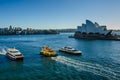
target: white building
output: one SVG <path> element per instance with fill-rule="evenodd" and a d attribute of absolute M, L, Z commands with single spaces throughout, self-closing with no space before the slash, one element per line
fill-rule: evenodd
<path fill-rule="evenodd" d="M 107 26 L 101 26 L 97 23 L 96 22 L 94 23 L 88 20 L 86 20 L 86 24 L 82 24 L 82 26 L 78 26 L 77 29 L 77 31 L 83 33 L 83 32 L 88 33 L 97 33 L 107 35 L 107 34 L 112 32 L 111 30 L 107 30 L 106 27 Z"/>

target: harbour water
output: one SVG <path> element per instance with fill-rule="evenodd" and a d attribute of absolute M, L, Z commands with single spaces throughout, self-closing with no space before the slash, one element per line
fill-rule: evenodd
<path fill-rule="evenodd" d="M 71 38 L 67 38 L 73 33 L 63 33 L 65 34 L 49 35 L 26 35 L 16 36 L 18 35 L 12 36 L 0 36 L 0 80 L 120 80 L 120 41 L 104 40 L 84 40 Z M 5 52 L 6 54 L 5 49 L 10 47 L 14 47 L 20 50 L 21 52 L 24 56 L 24 60 L 22 61 L 12 61 L 7 58 L 6 59 Z M 60 56 L 49 58 L 48 56 L 47 58 L 40 55 L 39 54 L 40 50 L 43 45 L 48 45 L 52 47 L 58 54 Z M 63 53 L 58 51 L 59 47 L 60 48 L 64 46 L 71 46 L 77 49 L 82 51 L 83 54 L 81 55 L 72 55 Z"/>

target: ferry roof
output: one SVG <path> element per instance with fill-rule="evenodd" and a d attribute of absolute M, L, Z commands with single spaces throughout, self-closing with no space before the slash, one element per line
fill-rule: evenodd
<path fill-rule="evenodd" d="M 11 54 L 13 55 L 22 54 L 19 52 L 20 51 L 14 48 L 8 48 L 8 52 L 9 50 Z"/>
<path fill-rule="evenodd" d="M 13 48 L 8 48 L 8 51 L 19 51 L 17 49 Z"/>

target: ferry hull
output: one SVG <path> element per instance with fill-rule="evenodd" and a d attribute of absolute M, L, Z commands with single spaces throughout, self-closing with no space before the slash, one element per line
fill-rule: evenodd
<path fill-rule="evenodd" d="M 19 58 L 12 57 L 7 54 L 6 53 L 6 57 L 11 60 L 16 60 L 14 61 L 19 60 L 23 60 L 23 57 Z"/>
<path fill-rule="evenodd" d="M 46 55 L 42 53 L 44 52 L 40 52 L 40 55 L 42 55 L 46 57 L 54 57 L 59 56 L 57 54 L 53 55 Z"/>

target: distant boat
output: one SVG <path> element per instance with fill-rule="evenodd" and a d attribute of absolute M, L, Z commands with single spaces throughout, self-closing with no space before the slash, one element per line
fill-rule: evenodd
<path fill-rule="evenodd" d="M 60 47 L 59 51 L 71 54 L 78 55 L 82 54 L 82 51 L 77 50 L 71 47 L 66 46 L 61 48 Z"/>
<path fill-rule="evenodd" d="M 75 37 L 71 35 L 70 37 L 69 35 L 69 38 L 73 38 Z"/>
<path fill-rule="evenodd" d="M 53 57 L 57 56 L 57 53 L 48 46 L 43 46 L 40 52 L 41 55 L 48 57 Z"/>
<path fill-rule="evenodd" d="M 15 48 L 8 48 L 7 51 L 6 56 L 12 60 L 23 60 L 23 56 L 24 57 L 22 53 L 21 55 L 21 52 Z"/>

